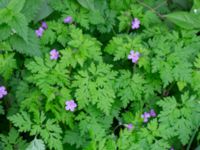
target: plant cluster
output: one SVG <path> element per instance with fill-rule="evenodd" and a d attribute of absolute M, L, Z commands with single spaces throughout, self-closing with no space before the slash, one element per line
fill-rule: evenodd
<path fill-rule="evenodd" d="M 199 34 L 200 28 L 200 2 L 195 0 L 77 0 L 0 0 L 0 121 L 0 149 L 7 150 L 43 150 L 47 149 L 64 150 L 187 150 L 200 148 L 200 40 Z"/>

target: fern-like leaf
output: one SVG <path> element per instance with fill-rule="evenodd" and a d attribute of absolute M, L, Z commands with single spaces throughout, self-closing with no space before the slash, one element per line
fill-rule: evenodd
<path fill-rule="evenodd" d="M 45 150 L 45 146 L 43 141 L 40 139 L 34 138 L 33 142 L 32 140 L 30 144 L 27 148 L 25 149 L 27 150 Z"/>
<path fill-rule="evenodd" d="M 92 104 L 96 104 L 98 108 L 102 110 L 105 114 L 109 114 L 110 108 L 111 110 L 111 105 L 114 101 L 115 96 L 115 92 L 113 88 L 113 83 L 117 72 L 111 71 L 111 66 L 109 65 L 102 64 L 95 66 L 93 63 L 88 70 L 89 71 L 80 71 L 78 75 L 76 77 L 75 75 L 75 80 L 72 86 L 77 88 L 77 89 L 75 94 L 80 107 L 81 108 L 85 107 L 87 105 Z"/>
<path fill-rule="evenodd" d="M 16 59 L 14 57 L 14 53 L 9 53 L 11 54 L 0 54 L 0 66 L 1 70 L 0 71 L 0 76 L 1 74 L 4 78 L 6 80 L 10 79 L 11 76 L 14 70 L 15 69 L 17 68 Z"/>
<path fill-rule="evenodd" d="M 9 116 L 8 119 L 17 127 L 18 127 L 20 132 L 23 132 L 30 131 L 32 124 L 30 117 L 28 113 L 23 111 L 24 112 L 19 113 L 15 115 Z"/>

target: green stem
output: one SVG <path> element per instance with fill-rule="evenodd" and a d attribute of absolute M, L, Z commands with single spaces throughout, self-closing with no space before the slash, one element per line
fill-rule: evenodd
<path fill-rule="evenodd" d="M 121 122 L 114 128 L 113 133 L 114 133 L 116 129 L 122 125 L 123 125 Z"/>
<path fill-rule="evenodd" d="M 115 36 L 116 34 L 116 33 L 114 29 L 113 28 L 112 26 L 112 31 Z"/>
<path fill-rule="evenodd" d="M 186 149 L 186 150 L 190 150 L 191 145 L 197 132 L 199 127 L 197 127 L 195 131 L 194 131 L 189 143 Z"/>
<path fill-rule="evenodd" d="M 135 73 L 136 69 L 136 64 L 134 62 L 133 69 L 133 75 Z"/>
<path fill-rule="evenodd" d="M 161 19 L 165 17 L 162 15 L 153 8 L 148 5 L 145 3 L 139 0 L 136 0 L 136 2 L 140 4 L 144 7 L 145 7 L 156 14 L 157 15 L 158 15 Z"/>
<path fill-rule="evenodd" d="M 155 10 L 161 7 L 166 4 L 167 4 L 167 0 L 161 3 L 152 9 L 154 9 Z"/>
<path fill-rule="evenodd" d="M 171 89 L 172 89 L 175 84 L 174 82 L 172 83 L 171 84 L 168 88 L 164 89 L 163 93 L 163 97 L 164 96 L 168 96 L 169 93 Z M 167 94 L 167 95 L 166 95 L 166 94 Z"/>

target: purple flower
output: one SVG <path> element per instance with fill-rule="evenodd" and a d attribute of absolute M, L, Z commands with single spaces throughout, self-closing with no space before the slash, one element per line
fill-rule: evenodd
<path fill-rule="evenodd" d="M 137 63 L 138 60 L 140 56 L 140 53 L 138 52 L 134 52 L 134 50 L 131 50 L 129 56 L 128 54 L 128 59 L 131 59 L 133 63 Z"/>
<path fill-rule="evenodd" d="M 59 52 L 55 49 L 54 49 L 50 51 L 50 56 L 51 54 L 50 59 L 55 60 L 57 60 L 59 57 Z"/>
<path fill-rule="evenodd" d="M 65 109 L 68 110 L 72 111 L 73 113 L 74 109 L 78 106 L 77 105 L 74 101 L 75 100 L 69 100 L 71 101 L 66 101 L 66 105 Z"/>
<path fill-rule="evenodd" d="M 4 86 L 0 86 L 0 99 L 2 99 L 6 94 L 7 96 L 7 92 L 5 87 Z"/>
<path fill-rule="evenodd" d="M 39 29 L 35 31 L 36 35 L 39 37 L 41 37 L 44 31 L 44 30 L 41 26 Z"/>
<path fill-rule="evenodd" d="M 156 117 L 156 114 L 153 108 L 152 110 L 151 108 L 150 113 L 151 118 L 152 117 Z"/>
<path fill-rule="evenodd" d="M 173 146 L 172 148 L 171 146 L 170 150 L 174 150 Z"/>
<path fill-rule="evenodd" d="M 71 23 L 72 22 L 72 18 L 73 17 L 69 16 L 64 19 L 64 23 Z"/>
<path fill-rule="evenodd" d="M 145 123 L 149 121 L 148 120 L 150 117 L 150 113 L 144 112 L 145 113 L 140 116 L 144 119 L 144 121 Z"/>
<path fill-rule="evenodd" d="M 125 127 L 130 130 L 133 129 L 133 125 L 131 123 L 129 124 L 125 124 Z"/>
<path fill-rule="evenodd" d="M 43 21 L 41 24 L 41 26 L 43 29 L 47 29 L 48 27 L 46 23 L 46 22 Z"/>
<path fill-rule="evenodd" d="M 140 23 L 139 19 L 135 18 L 132 20 L 132 29 L 138 29 L 140 27 Z"/>

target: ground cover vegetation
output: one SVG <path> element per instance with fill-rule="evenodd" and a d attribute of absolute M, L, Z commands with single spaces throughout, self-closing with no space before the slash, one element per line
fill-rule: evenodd
<path fill-rule="evenodd" d="M 200 19 L 200 0 L 195 0 L 0 0 L 0 149 L 7 150 L 106 150 L 200 150 L 200 133 Z"/>

